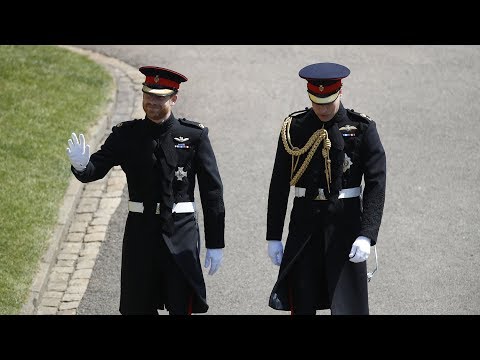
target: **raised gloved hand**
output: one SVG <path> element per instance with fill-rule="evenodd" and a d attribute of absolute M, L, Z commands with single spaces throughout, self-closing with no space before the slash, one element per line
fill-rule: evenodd
<path fill-rule="evenodd" d="M 223 250 L 222 248 L 214 249 L 209 249 L 207 248 L 205 259 L 205 268 L 211 267 L 210 268 L 208 274 L 212 275 L 219 269 L 223 256 Z"/>
<path fill-rule="evenodd" d="M 85 144 L 85 139 L 83 134 L 79 135 L 80 140 L 78 139 L 76 134 L 72 133 L 71 137 L 68 141 L 69 147 L 65 150 L 67 150 L 67 154 L 73 167 L 78 171 L 82 171 L 86 169 L 88 163 L 90 158 L 90 146 Z"/>
<path fill-rule="evenodd" d="M 279 240 L 268 240 L 268 254 L 273 264 L 279 266 L 281 263 L 283 255 L 283 245 L 281 241 Z"/>
<path fill-rule="evenodd" d="M 370 252 L 371 240 L 368 238 L 363 236 L 359 236 L 354 242 L 351 249 L 349 256 L 351 262 L 357 263 L 365 261 L 368 259 Z"/>

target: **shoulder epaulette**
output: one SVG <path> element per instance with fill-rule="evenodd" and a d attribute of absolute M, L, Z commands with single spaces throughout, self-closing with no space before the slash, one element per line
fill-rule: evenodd
<path fill-rule="evenodd" d="M 373 120 L 372 119 L 367 115 L 366 114 L 357 112 L 352 109 L 346 109 L 348 113 L 353 115 L 359 118 L 364 122 L 368 123 Z"/>
<path fill-rule="evenodd" d="M 202 129 L 206 127 L 202 124 L 198 122 L 193 121 L 185 119 L 186 118 L 182 118 L 178 119 L 180 123 L 181 123 L 188 126 L 193 126 Z"/>
<path fill-rule="evenodd" d="M 307 112 L 310 108 L 306 107 L 306 108 L 302 110 L 296 111 L 288 115 L 288 117 L 292 117 L 294 116 L 303 114 Z"/>
<path fill-rule="evenodd" d="M 135 125 L 139 119 L 133 119 L 135 120 L 130 120 L 121 122 L 115 125 L 115 127 L 120 128 L 118 127 L 128 126 L 130 127 Z"/>

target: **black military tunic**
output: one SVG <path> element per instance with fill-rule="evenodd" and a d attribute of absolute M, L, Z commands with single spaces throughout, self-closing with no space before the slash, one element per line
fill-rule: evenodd
<path fill-rule="evenodd" d="M 205 244 L 207 248 L 224 248 L 224 217 L 223 186 L 212 147 L 208 135 L 208 128 L 199 123 L 183 119 L 176 119 L 173 114 L 164 123 L 157 124 L 147 118 L 128 121 L 116 125 L 100 150 L 93 154 L 85 171 L 78 173 L 72 167 L 72 171 L 79 180 L 85 183 L 103 178 L 113 166 L 120 165 L 126 175 L 130 201 L 144 203 L 144 213 L 129 211 L 124 234 L 122 256 L 120 312 L 124 314 L 143 314 L 156 313 L 156 309 L 167 309 L 172 313 L 182 313 L 188 300 L 189 312 L 202 313 L 207 312 L 206 289 L 199 257 L 200 237 L 195 212 L 172 213 L 175 204 L 194 202 L 194 192 L 197 176 L 204 218 Z M 158 202 L 160 212 L 155 214 Z"/>
<path fill-rule="evenodd" d="M 291 214 L 284 254 L 277 279 L 270 296 L 269 306 L 275 309 L 310 313 L 315 310 L 331 308 L 331 314 L 368 314 L 368 299 L 366 262 L 354 263 L 349 261 L 349 253 L 356 238 L 362 235 L 370 238 L 372 246 L 376 244 L 384 206 L 386 178 L 386 159 L 384 150 L 377 131 L 375 122 L 365 115 L 346 109 L 340 103 L 339 112 L 328 122 L 322 123 L 311 108 L 293 114 L 289 131 L 292 145 L 302 149 L 314 132 L 324 126 L 332 143 L 330 153 L 332 178 L 329 193 L 325 173 L 325 163 L 319 146 L 308 167 L 295 185 L 306 189 L 304 197 L 295 197 Z M 266 240 L 281 240 L 290 188 L 292 156 L 286 151 L 280 134 L 269 191 Z M 338 199 L 338 194 L 341 189 L 360 187 L 363 178 L 364 184 L 363 197 Z M 319 188 L 325 189 L 326 200 L 315 200 Z M 307 153 L 299 157 L 298 167 L 302 164 Z"/>

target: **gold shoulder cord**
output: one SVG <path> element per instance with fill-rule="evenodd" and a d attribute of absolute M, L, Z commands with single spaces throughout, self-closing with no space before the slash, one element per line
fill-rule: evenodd
<path fill-rule="evenodd" d="M 314 132 L 307 142 L 304 147 L 300 149 L 291 143 L 290 132 L 290 125 L 292 120 L 291 115 L 284 120 L 281 132 L 283 145 L 285 149 L 292 157 L 291 177 L 290 186 L 294 186 L 303 174 L 308 166 L 315 152 L 323 140 L 324 142 L 322 152 L 325 162 L 325 169 L 328 191 L 330 191 L 331 175 L 331 161 L 329 157 L 329 151 L 331 147 L 331 141 L 329 140 L 327 131 L 322 126 L 322 128 Z M 303 163 L 295 175 L 293 175 L 298 165 L 299 157 L 307 152 L 309 151 Z"/>

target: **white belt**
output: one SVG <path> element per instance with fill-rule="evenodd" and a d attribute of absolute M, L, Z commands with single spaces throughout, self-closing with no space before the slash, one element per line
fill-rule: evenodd
<path fill-rule="evenodd" d="M 174 204 L 174 205 L 172 209 L 172 213 L 194 213 L 195 211 L 195 203 L 193 202 L 182 202 Z M 128 203 L 128 210 L 132 212 L 143 213 L 144 209 L 144 206 L 142 202 L 138 202 L 130 201 Z M 160 205 L 158 202 L 156 205 L 156 209 L 155 213 L 160 215 Z"/>
<path fill-rule="evenodd" d="M 355 187 L 353 188 L 348 188 L 340 190 L 338 198 L 340 199 L 345 198 L 350 198 L 359 197 L 361 194 L 362 188 L 360 187 Z M 306 188 L 295 187 L 295 197 L 305 197 L 306 192 Z M 324 190 L 320 188 L 319 193 L 315 200 L 327 200 L 324 194 Z"/>

